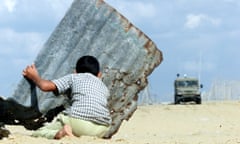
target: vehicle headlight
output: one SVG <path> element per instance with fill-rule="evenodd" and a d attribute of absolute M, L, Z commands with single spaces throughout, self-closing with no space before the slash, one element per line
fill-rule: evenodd
<path fill-rule="evenodd" d="M 182 91 L 178 91 L 177 93 L 178 95 L 182 95 L 184 93 Z"/>

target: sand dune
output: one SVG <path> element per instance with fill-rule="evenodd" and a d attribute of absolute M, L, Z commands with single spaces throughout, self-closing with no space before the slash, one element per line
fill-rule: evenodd
<path fill-rule="evenodd" d="M 59 140 L 50 140 L 43 138 L 34 138 L 30 136 L 31 132 L 20 126 L 6 126 L 12 133 L 9 138 L 6 138 L 0 141 L 1 144 L 40 144 L 38 143 L 47 144 L 77 144 L 81 143 L 88 144 L 202 144 L 233 144 L 240 143 L 240 101 L 234 101 L 232 102 L 214 102 L 204 103 L 201 105 L 161 105 L 139 106 L 137 110 L 129 121 L 123 123 L 117 134 L 116 134 L 109 140 L 104 140 L 92 137 L 66 138 Z"/>

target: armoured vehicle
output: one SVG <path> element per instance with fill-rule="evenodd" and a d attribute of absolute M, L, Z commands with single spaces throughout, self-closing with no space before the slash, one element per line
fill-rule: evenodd
<path fill-rule="evenodd" d="M 180 104 L 182 102 L 188 102 L 193 101 L 197 104 L 201 104 L 201 95 L 200 88 L 202 88 L 202 84 L 200 85 L 199 86 L 199 82 L 198 78 L 191 77 L 187 77 L 186 74 L 184 77 L 180 77 L 178 73 L 177 77 L 174 82 L 174 100 L 175 104 Z"/>

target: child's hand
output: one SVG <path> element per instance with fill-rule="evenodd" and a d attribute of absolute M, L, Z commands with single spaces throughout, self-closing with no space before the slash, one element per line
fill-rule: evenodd
<path fill-rule="evenodd" d="M 34 80 L 38 78 L 39 77 L 38 72 L 35 66 L 35 64 L 31 64 L 33 65 L 28 66 L 24 69 L 22 74 L 23 76 L 28 78 L 32 80 Z"/>
<path fill-rule="evenodd" d="M 57 89 L 56 85 L 51 81 L 42 79 L 39 75 L 37 70 L 34 64 L 31 65 L 26 67 L 23 71 L 22 75 L 27 78 L 31 80 L 43 91 L 56 91 Z"/>

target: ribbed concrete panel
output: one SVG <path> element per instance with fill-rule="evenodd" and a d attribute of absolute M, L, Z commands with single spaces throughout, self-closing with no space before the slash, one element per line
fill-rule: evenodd
<path fill-rule="evenodd" d="M 133 25 L 125 18 L 113 8 L 101 0 L 75 0 L 70 8 L 62 20 L 56 28 L 36 58 L 35 63 L 41 76 L 46 79 L 52 79 L 60 77 L 73 71 L 76 62 L 78 58 L 84 55 L 92 55 L 97 57 L 101 63 L 103 75 L 103 80 L 107 85 L 111 93 L 111 98 L 109 99 L 113 120 L 112 128 L 106 136 L 106 137 L 110 137 L 117 131 L 123 120 L 131 117 L 137 107 L 137 102 L 138 94 L 147 84 L 147 78 L 151 73 L 162 61 L 162 53 L 151 40 L 146 35 Z M 56 97 L 51 93 L 44 93 L 32 86 L 23 78 L 19 83 L 12 97 L 11 98 L 26 106 L 31 106 L 38 107 L 41 112 L 45 113 L 51 109 L 67 101 L 63 96 Z"/>

